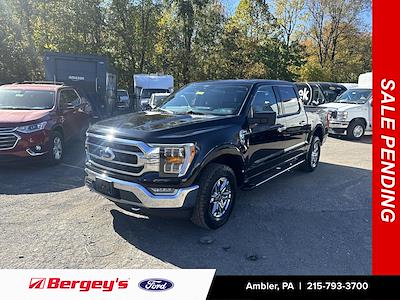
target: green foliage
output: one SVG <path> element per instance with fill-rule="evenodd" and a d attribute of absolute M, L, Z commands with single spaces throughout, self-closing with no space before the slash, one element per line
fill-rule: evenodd
<path fill-rule="evenodd" d="M 43 79 L 43 53 L 48 50 L 72 53 L 107 55 L 117 68 L 120 88 L 129 88 L 134 73 L 158 73 L 173 74 L 177 87 L 189 82 L 225 78 L 259 78 L 293 80 L 311 80 L 354 81 L 359 74 L 371 69 L 371 35 L 359 26 L 359 15 L 366 6 L 366 0 L 341 0 L 337 1 L 315 0 L 241 0 L 234 14 L 228 14 L 222 0 L 4 0 L 0 0 L 0 83 L 22 80 Z M 318 19 L 322 13 L 326 17 L 322 20 Z"/>

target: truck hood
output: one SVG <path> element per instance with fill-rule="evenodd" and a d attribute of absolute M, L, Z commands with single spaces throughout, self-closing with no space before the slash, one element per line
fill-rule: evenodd
<path fill-rule="evenodd" d="M 110 131 L 118 135 L 129 137 L 134 139 L 147 140 L 173 139 L 176 138 L 189 137 L 193 135 L 214 131 L 222 130 L 227 127 L 231 127 L 238 117 L 234 116 L 195 115 L 183 114 L 170 114 L 161 112 L 147 111 L 123 115 L 99 122 L 92 126 L 90 130 L 108 132 Z"/>
<path fill-rule="evenodd" d="M 323 105 L 317 106 L 321 108 L 326 108 L 330 110 L 346 111 L 347 110 L 356 108 L 360 108 L 362 106 L 359 104 L 343 103 L 339 103 L 333 102 L 332 103 L 328 103 Z"/>
<path fill-rule="evenodd" d="M 1 110 L 0 108 L 0 122 L 6 124 L 16 124 L 34 121 L 42 118 L 48 114 L 49 114 L 51 110 Z"/>

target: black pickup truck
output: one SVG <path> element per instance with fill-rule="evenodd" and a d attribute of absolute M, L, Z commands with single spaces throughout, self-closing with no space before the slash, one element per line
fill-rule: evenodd
<path fill-rule="evenodd" d="M 221 226 L 228 220 L 235 202 L 237 188 L 252 189 L 299 165 L 306 171 L 313 171 L 318 165 L 321 147 L 328 133 L 323 114 L 305 112 L 294 84 L 283 81 L 259 80 L 217 80 L 190 84 L 165 99 L 162 105 L 155 110 L 135 113 L 117 117 L 96 123 L 88 130 L 86 144 L 87 157 L 86 168 L 86 184 L 90 189 L 103 195 L 126 209 L 150 212 L 189 212 L 194 223 L 205 228 L 215 229 Z"/>

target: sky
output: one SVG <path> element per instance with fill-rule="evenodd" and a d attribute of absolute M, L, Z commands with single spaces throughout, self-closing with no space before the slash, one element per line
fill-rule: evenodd
<path fill-rule="evenodd" d="M 236 8 L 240 1 L 241 0 L 222 0 L 222 1 L 226 6 L 228 10 L 229 13 L 233 14 Z M 362 16 L 363 21 L 368 29 L 371 30 L 372 26 L 372 13 L 371 11 L 367 11 L 363 13 Z"/>

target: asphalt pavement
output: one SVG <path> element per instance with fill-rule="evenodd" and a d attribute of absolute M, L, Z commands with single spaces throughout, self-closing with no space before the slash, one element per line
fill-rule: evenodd
<path fill-rule="evenodd" d="M 186 220 L 167 219 L 141 216 L 126 212 L 101 196 L 88 191 L 83 182 L 84 149 L 82 144 L 76 143 L 68 146 L 64 164 L 50 167 L 40 163 L 28 163 L 0 166 L 0 268 L 217 268 L 217 274 L 326 275 L 343 274 L 371 274 L 371 156 L 372 148 L 370 135 L 359 141 L 349 141 L 345 139 L 329 137 L 322 149 L 321 163 L 314 173 L 305 173 L 299 170 L 291 171 L 252 191 L 240 192 L 231 218 L 225 226 L 215 231 L 202 230 Z"/>

